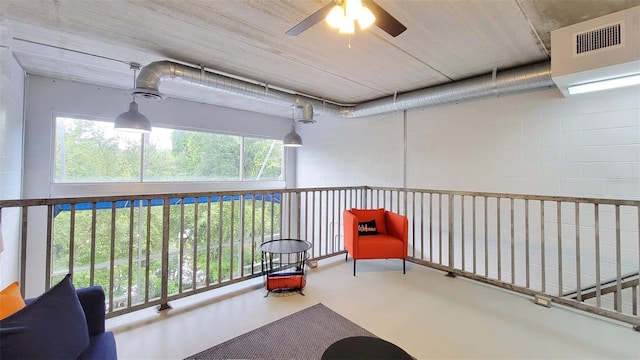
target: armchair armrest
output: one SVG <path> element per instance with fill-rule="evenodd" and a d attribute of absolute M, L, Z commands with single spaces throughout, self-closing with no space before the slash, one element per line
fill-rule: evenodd
<path fill-rule="evenodd" d="M 358 220 L 355 215 L 348 210 L 345 210 L 343 214 L 344 228 L 344 244 L 347 251 L 353 256 L 357 256 L 357 252 L 358 226 Z"/>
<path fill-rule="evenodd" d="M 407 257 L 408 253 L 408 220 L 405 216 L 395 213 L 389 211 L 385 211 L 385 219 L 387 230 L 387 234 L 391 236 L 402 240 L 404 244 L 404 257 Z"/>
<path fill-rule="evenodd" d="M 105 295 L 102 286 L 93 286 L 85 288 L 76 289 L 77 295 L 86 317 L 89 332 L 89 336 L 97 335 L 105 332 Z"/>

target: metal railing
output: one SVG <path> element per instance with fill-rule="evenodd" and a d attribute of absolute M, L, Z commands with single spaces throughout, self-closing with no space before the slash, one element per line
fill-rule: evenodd
<path fill-rule="evenodd" d="M 410 225 L 410 256 L 412 261 L 438 269 L 528 295 L 543 295 L 558 303 L 635 325 L 640 325 L 638 272 L 640 268 L 640 201 L 474 192 L 386 188 L 367 188 L 364 194 L 366 207 L 381 207 L 406 215 Z"/>
<path fill-rule="evenodd" d="M 281 238 L 299 238 L 311 242 L 310 258 L 320 259 L 344 253 L 341 213 L 348 208 L 385 208 L 409 217 L 409 261 L 528 295 L 545 295 L 557 303 L 640 326 L 638 271 L 640 267 L 640 201 L 492 193 L 369 187 L 341 187 L 336 188 L 284 189 L 248 191 L 52 199 L 0 200 L 0 210 L 17 207 L 22 216 L 21 247 L 21 284 L 38 282 L 44 290 L 66 273 L 72 273 L 75 286 L 102 285 L 107 291 L 108 317 L 150 306 L 168 307 L 169 301 L 261 275 L 259 245 L 265 241 Z"/>

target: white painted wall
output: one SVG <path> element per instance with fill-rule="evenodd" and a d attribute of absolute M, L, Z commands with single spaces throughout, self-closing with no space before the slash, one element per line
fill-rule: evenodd
<path fill-rule="evenodd" d="M 13 57 L 9 48 L 0 46 L 0 199 L 18 199 L 21 195 L 23 147 L 23 120 L 24 98 L 24 86 L 25 78 L 24 71 Z M 16 209 L 4 209 L 2 213 L 1 228 L 4 250 L 0 255 L 0 290 L 18 278 L 19 260 L 18 254 L 20 233 L 19 229 L 20 219 L 20 211 Z"/>
<path fill-rule="evenodd" d="M 588 94 L 564 99 L 556 89 L 410 112 L 408 130 L 407 186 L 412 187 L 480 191 L 511 192 L 517 193 L 632 199 L 640 199 L 640 90 L 636 88 Z"/>
<path fill-rule="evenodd" d="M 297 128 L 303 139 L 304 146 L 298 150 L 297 175 L 298 187 L 335 186 L 359 186 L 363 185 L 378 186 L 401 187 L 403 183 L 403 128 L 404 118 L 402 112 L 358 119 L 342 119 L 319 116 L 315 124 L 299 125 Z"/>
<path fill-rule="evenodd" d="M 459 190 L 632 199 L 640 199 L 640 90 L 636 87 L 565 98 L 555 89 L 423 109 L 407 111 L 407 175 L 403 180 L 403 114 L 398 113 L 360 119 L 335 119 L 318 117 L 318 124 L 298 126 L 305 145 L 298 153 L 298 187 L 353 185 L 389 186 L 402 187 L 405 180 L 408 188 Z"/>

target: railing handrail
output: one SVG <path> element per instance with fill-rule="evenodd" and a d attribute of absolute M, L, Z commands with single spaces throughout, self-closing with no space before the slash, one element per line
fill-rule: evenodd
<path fill-rule="evenodd" d="M 611 199 L 601 198 L 558 196 L 512 193 L 481 192 L 437 189 L 402 188 L 370 186 L 361 185 L 359 186 L 327 187 L 295 188 L 278 188 L 247 190 L 233 190 L 197 192 L 191 193 L 161 193 L 132 195 L 130 194 L 99 196 L 61 197 L 16 199 L 0 200 L 0 208 L 7 207 L 40 206 L 76 203 L 108 202 L 128 199 L 145 200 L 164 198 L 203 197 L 217 195 L 256 195 L 264 193 L 288 193 L 322 191 L 332 191 L 363 189 L 385 191 L 395 191 L 412 192 L 433 194 L 495 198 L 510 198 L 524 200 L 531 200 L 575 203 L 575 202 L 595 204 L 633 206 L 640 206 L 640 200 Z"/>
<path fill-rule="evenodd" d="M 556 202 L 564 202 L 573 203 L 577 202 L 584 203 L 611 205 L 636 206 L 640 206 L 640 200 L 611 199 L 603 198 L 578 197 L 562 196 L 537 195 L 531 194 L 507 193 L 485 192 L 462 191 L 458 190 L 434 189 L 400 188 L 369 186 L 364 187 L 370 190 L 411 192 L 460 196 L 471 196 L 491 198 L 504 198 L 524 200 L 534 200 Z"/>
<path fill-rule="evenodd" d="M 287 189 L 283 188 L 262 189 L 248 190 L 233 190 L 197 192 L 175 193 L 161 193 L 133 195 L 129 194 L 117 195 L 95 196 L 63 197 L 41 198 L 33 198 L 0 200 L 0 208 L 11 207 L 37 206 L 58 205 L 73 203 L 111 202 L 131 199 L 140 200 L 150 200 L 162 198 L 185 198 L 215 196 L 256 195 L 264 194 L 305 192 L 335 190 L 336 191 L 343 190 L 366 189 L 366 186 L 357 186 L 353 187 L 324 187 Z"/>

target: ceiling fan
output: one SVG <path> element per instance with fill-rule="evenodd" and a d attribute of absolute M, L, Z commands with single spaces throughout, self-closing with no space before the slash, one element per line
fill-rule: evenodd
<path fill-rule="evenodd" d="M 297 36 L 324 19 L 332 26 L 339 29 L 340 33 L 352 34 L 354 31 L 354 24 L 356 20 L 362 30 L 369 25 L 374 24 L 395 38 L 407 29 L 406 27 L 385 10 L 372 0 L 333 0 L 305 19 L 287 31 L 286 34 L 292 36 Z"/>

